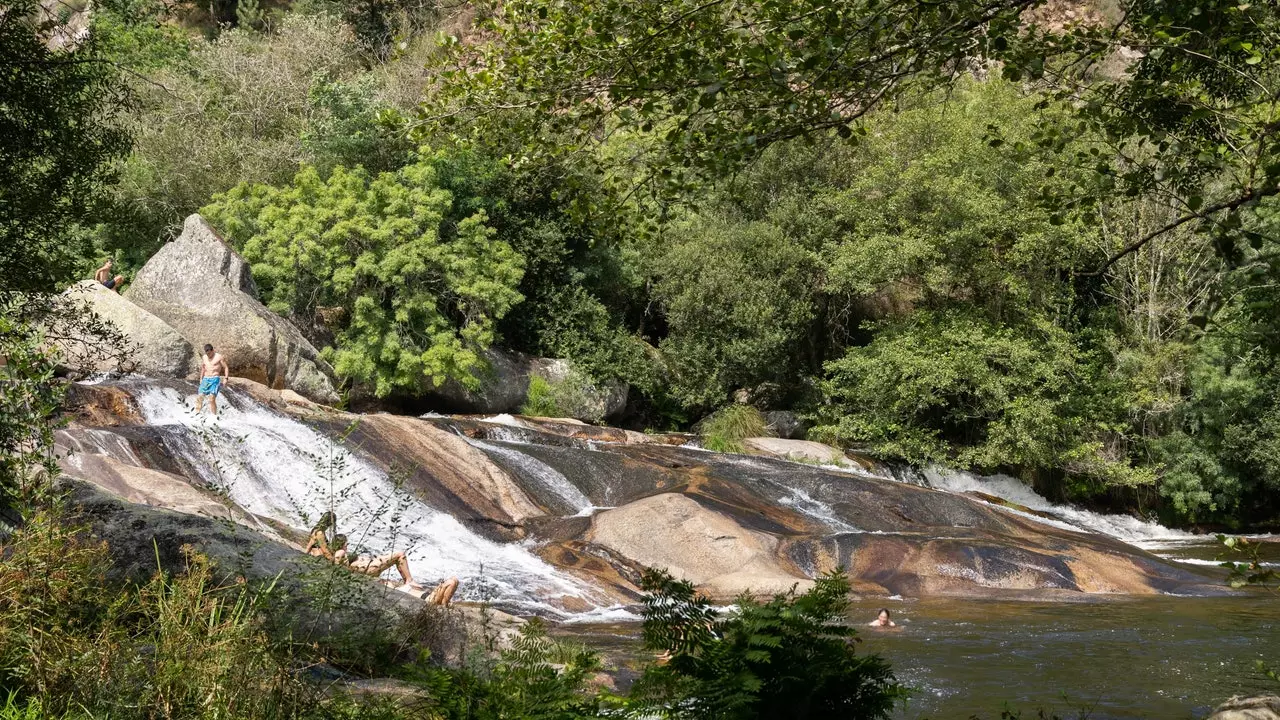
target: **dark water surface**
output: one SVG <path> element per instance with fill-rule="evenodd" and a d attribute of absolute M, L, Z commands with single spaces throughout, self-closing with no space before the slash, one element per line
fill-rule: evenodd
<path fill-rule="evenodd" d="M 1256 660 L 1280 666 L 1280 595 L 1253 593 L 1239 596 L 1210 598 L 1169 597 L 1117 598 L 1076 603 L 938 599 L 861 601 L 852 608 L 856 620 L 868 623 L 880 606 L 888 606 L 901 628 L 889 632 L 862 627 L 860 652 L 877 652 L 892 662 L 899 679 L 916 690 L 900 718 L 998 718 L 1006 706 L 1032 719 L 1040 708 L 1070 719 L 1083 715 L 1096 720 L 1111 718 L 1203 718 L 1226 697 L 1276 689 L 1276 684 L 1255 671 Z M 639 657 L 638 625 L 561 627 L 559 634 L 570 634 L 614 657 Z"/>
<path fill-rule="evenodd" d="M 1200 718 L 1231 694 L 1248 694 L 1276 687 L 1254 669 L 1257 660 L 1280 665 L 1280 596 L 1253 594 L 1245 597 L 1197 598 L 1163 597 L 1071 603 L 932 600 L 888 602 L 902 629 L 888 632 L 866 629 L 861 647 L 889 658 L 902 680 L 918 691 L 901 716 L 907 718 L 997 717 L 1006 705 L 1031 717 L 1041 707 L 1071 718 L 1083 709 L 1092 718 Z M 870 604 L 858 605 L 869 621 L 877 608 Z"/>

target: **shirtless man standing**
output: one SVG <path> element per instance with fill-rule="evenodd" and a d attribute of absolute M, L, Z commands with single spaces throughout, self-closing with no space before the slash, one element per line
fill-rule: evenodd
<path fill-rule="evenodd" d="M 222 382 L 228 375 L 228 367 L 224 358 L 219 354 L 214 352 L 212 344 L 207 344 L 203 347 L 205 352 L 201 360 L 201 379 L 197 395 L 196 410 L 197 414 L 203 410 L 203 403 L 205 396 L 209 397 L 210 410 L 215 417 L 217 416 L 216 398 Z"/>

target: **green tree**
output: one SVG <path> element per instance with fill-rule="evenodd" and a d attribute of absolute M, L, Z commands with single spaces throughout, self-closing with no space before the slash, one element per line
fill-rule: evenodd
<path fill-rule="evenodd" d="M 1046 23 L 1010 39 L 1002 74 L 1015 81 L 1031 80 L 1053 97 L 1071 102 L 1071 118 L 1048 117 L 1030 142 L 1012 144 L 1017 155 L 1041 152 L 1059 154 L 1090 174 L 1051 197 L 1051 205 L 1063 209 L 1090 205 L 1116 194 L 1155 198 L 1173 214 L 1167 222 L 1128 241 L 1091 271 L 1100 274 L 1121 259 L 1187 225 L 1202 231 L 1223 256 L 1234 260 L 1247 242 L 1258 248 L 1264 239 L 1249 225 L 1261 200 L 1280 194 L 1280 72 L 1280 8 L 1274 3 L 1253 3 L 1230 0 L 1124 0 L 1113 17 L 1061 28 Z M 1003 142 L 997 125 L 991 142 Z"/>
<path fill-rule="evenodd" d="M 723 173 L 773 143 L 829 129 L 849 136 L 860 117 L 913 86 L 941 83 L 956 73 L 958 61 L 982 52 L 1019 27 L 1019 13 L 1035 0 L 1011 0 L 946 2 L 856 0 L 834 3 L 805 0 L 742 2 L 583 0 L 559 3 L 522 0 L 502 3 L 485 23 L 491 42 L 459 44 L 442 76 L 442 88 L 423 114 L 426 120 L 452 122 L 482 137 L 513 117 L 523 125 L 532 152 L 570 153 L 597 145 L 620 126 L 653 139 L 654 148 L 640 177 L 679 180 L 691 169 Z M 510 110 L 536 109 L 535 113 L 511 115 Z"/>
<path fill-rule="evenodd" d="M 101 45 L 93 35 L 75 35 L 75 28 L 63 24 L 34 0 L 7 3 L 0 18 L 0 157 L 0 291 L 48 291 L 77 273 L 92 249 L 87 235 L 79 227 L 89 219 L 104 184 L 110 181 L 113 162 L 128 152 L 129 140 L 121 122 L 128 95 L 116 69 L 104 58 Z"/>
<path fill-rule="evenodd" d="M 734 390 L 770 382 L 793 388 L 803 367 L 801 356 L 814 315 L 815 295 L 819 290 L 820 264 L 814 252 L 785 236 L 777 226 L 766 223 L 741 223 L 712 216 L 695 218 L 671 228 L 660 236 L 651 263 L 653 298 L 660 303 L 669 334 L 658 345 L 672 381 L 667 391 L 685 407 L 704 410 L 721 406 Z"/>
<path fill-rule="evenodd" d="M 517 287 L 523 273 L 523 259 L 506 242 L 496 239 L 482 211 L 461 218 L 452 214 L 454 197 L 439 186 L 435 166 L 438 156 L 427 155 L 399 171 L 372 176 L 362 169 L 336 168 L 326 179 L 312 168 L 304 168 L 287 188 L 245 184 L 217 197 L 202 212 L 239 248 L 250 263 L 264 300 L 272 309 L 298 319 L 305 328 L 325 327 L 334 334 L 333 347 L 326 350 L 339 374 L 370 385 L 381 398 L 397 390 L 414 392 L 443 383 L 448 378 L 470 381 L 482 362 L 479 352 L 495 340 L 495 322 L 521 300 Z"/>
<path fill-rule="evenodd" d="M 641 708 L 670 717 L 724 720 L 789 717 L 799 720 L 823 718 L 884 718 L 905 695 L 904 689 L 896 683 L 888 663 L 874 655 L 855 655 L 856 631 L 845 621 L 850 585 L 842 570 L 822 576 L 808 592 L 780 594 L 763 603 L 745 595 L 736 600 L 736 611 L 720 616 L 707 598 L 697 595 L 690 582 L 677 580 L 665 572 L 651 570 L 644 573 L 644 640 L 646 648 L 663 653 L 667 662 L 648 668 L 632 695 Z"/>
<path fill-rule="evenodd" d="M 217 194 L 244 182 L 285 185 L 306 161 L 329 167 L 352 159 L 352 153 L 369 151 L 377 134 L 371 124 L 378 111 L 365 86 L 345 84 L 359 69 L 358 47 L 339 21 L 331 18 L 288 15 L 272 34 L 230 29 L 211 41 L 192 39 L 154 64 L 141 67 L 133 85 L 140 102 L 129 123 L 135 139 L 133 152 L 121 166 L 119 181 L 110 191 L 112 212 L 98 229 L 99 244 L 119 251 L 133 264 L 142 264 L 187 217 Z M 143 31 L 164 18 L 155 8 L 127 15 L 109 15 L 122 62 L 138 57 L 133 42 L 155 49 L 161 42 Z M 331 136 L 356 131 L 363 142 Z M 335 160 L 324 155 L 331 150 L 339 155 Z"/>

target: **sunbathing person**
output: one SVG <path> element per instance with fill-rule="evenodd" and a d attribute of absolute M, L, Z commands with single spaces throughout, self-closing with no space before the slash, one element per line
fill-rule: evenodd
<path fill-rule="evenodd" d="M 414 581 L 404 552 L 399 551 L 381 556 L 364 556 L 348 553 L 346 535 L 338 534 L 333 537 L 332 552 L 336 563 L 344 565 L 356 572 L 378 578 L 385 570 L 395 566 L 403 581 L 401 589 L 408 588 L 416 592 L 421 592 L 425 588 Z M 449 606 L 459 583 L 456 578 L 448 578 L 440 583 L 423 599 L 430 604 Z"/>

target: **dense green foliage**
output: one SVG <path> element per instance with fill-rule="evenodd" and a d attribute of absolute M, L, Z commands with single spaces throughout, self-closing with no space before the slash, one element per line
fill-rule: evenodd
<path fill-rule="evenodd" d="M 521 258 L 487 226 L 483 210 L 458 219 L 451 194 L 439 186 L 431 156 L 396 171 L 372 177 L 363 169 L 336 168 L 324 179 L 313 167 L 302 170 L 287 188 L 245 184 L 217 197 L 202 212 L 245 254 L 268 306 L 309 326 L 324 326 L 336 336 L 331 358 L 337 373 L 371 385 L 380 398 L 396 390 L 415 390 L 471 375 L 481 362 L 476 352 L 493 342 L 494 322 L 521 298 L 516 289 L 523 271 Z"/>
<path fill-rule="evenodd" d="M 88 248 L 87 236 L 75 226 L 89 217 L 102 184 L 110 180 L 110 164 L 128 151 L 128 135 L 119 127 L 127 92 L 96 38 L 74 39 L 55 14 L 45 12 L 35 0 L 6 3 L 0 22 L 0 159 L 0 290 L 45 291 L 76 270 Z"/>
<path fill-rule="evenodd" d="M 850 585 L 840 570 L 819 578 L 808 592 L 781 594 L 764 603 L 745 595 L 737 600 L 737 611 L 720 617 L 707 599 L 695 594 L 691 583 L 679 581 L 659 570 L 645 573 L 644 639 L 647 648 L 665 653 L 666 662 L 648 669 L 637 685 L 636 694 L 670 716 L 714 720 L 740 720 L 786 717 L 799 720 L 823 718 L 885 718 L 905 692 L 894 680 L 888 664 L 875 655 L 855 655 L 855 631 L 845 620 Z"/>
<path fill-rule="evenodd" d="M 111 0 L 94 16 L 95 42 L 73 52 L 98 52 L 124 68 L 138 106 L 126 124 L 136 146 L 108 189 L 109 214 L 60 214 L 61 276 L 110 252 L 134 270 L 187 214 L 203 207 L 249 258 L 265 301 L 297 322 L 351 384 L 375 396 L 412 396 L 450 379 L 473 384 L 488 346 L 574 361 L 575 383 L 532 387 L 530 412 L 585 415 L 569 385 L 630 384 L 627 422 L 636 427 L 688 428 L 734 402 L 808 415 L 819 437 L 883 456 L 1018 474 L 1057 498 L 1108 503 L 1188 523 L 1266 523 L 1280 516 L 1280 420 L 1275 265 L 1278 17 L 1275 5 L 1134 0 L 1064 16 L 1058 6 L 1026 0 L 987 3 L 851 2 L 679 3 L 517 2 L 452 9 L 420 1 L 178 4 Z"/>

